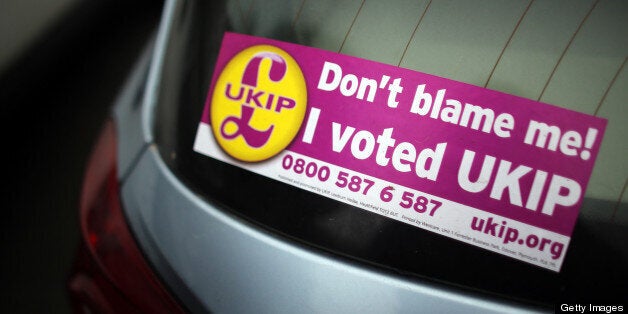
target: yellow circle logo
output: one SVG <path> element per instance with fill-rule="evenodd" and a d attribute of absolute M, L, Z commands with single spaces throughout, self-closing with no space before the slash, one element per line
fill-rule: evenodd
<path fill-rule="evenodd" d="M 302 124 L 306 109 L 307 95 L 305 80 L 300 67 L 290 55 L 281 49 L 268 45 L 258 45 L 246 49 L 240 52 L 229 61 L 219 76 L 215 86 L 211 101 L 210 115 L 212 131 L 220 146 L 227 154 L 239 160 L 250 162 L 262 161 L 275 156 L 289 145 L 297 134 Z"/>

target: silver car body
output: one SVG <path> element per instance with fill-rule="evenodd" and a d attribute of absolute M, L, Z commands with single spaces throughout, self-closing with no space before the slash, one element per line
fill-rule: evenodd
<path fill-rule="evenodd" d="M 196 193 L 177 177 L 164 161 L 154 140 L 155 112 L 162 85 L 165 60 L 175 24 L 183 13 L 185 1 L 171 0 L 166 3 L 161 24 L 154 40 L 141 58 L 114 109 L 118 135 L 118 175 L 121 182 L 122 205 L 140 245 L 157 272 L 180 300 L 193 312 L 230 312 L 283 313 L 308 312 L 339 313 L 440 312 L 445 313 L 534 312 L 542 309 L 438 283 L 403 277 L 367 264 L 338 257 L 274 234 L 225 211 Z M 626 156 L 626 141 L 617 148 L 603 148 L 587 197 L 617 199 L 618 194 L 599 187 L 599 181 L 617 161 L 606 156 L 615 152 Z M 621 112 L 611 118 L 606 141 L 615 142 L 625 133 L 626 111 L 605 104 L 601 111 Z M 606 213 L 584 211 L 581 215 L 596 216 L 595 221 L 609 219 Z M 614 88 L 609 96 L 627 100 L 626 91 Z M 388 57 L 371 50 L 369 58 L 384 61 Z M 626 73 L 624 69 L 615 85 L 626 86 Z M 624 159 L 622 170 L 609 179 L 627 177 Z M 466 80 L 468 73 L 451 72 L 454 79 Z M 627 214 L 623 212 L 617 221 L 625 226 Z M 438 72 L 438 60 L 433 63 L 432 71 Z M 621 190 L 622 181 L 611 188 Z M 624 41 L 617 50 L 625 52 Z M 623 121 L 622 126 L 614 125 L 614 120 Z M 499 69 L 491 75 L 505 75 Z M 513 93 L 505 87 L 491 87 Z M 620 211 L 625 211 L 625 202 L 621 202 Z"/>

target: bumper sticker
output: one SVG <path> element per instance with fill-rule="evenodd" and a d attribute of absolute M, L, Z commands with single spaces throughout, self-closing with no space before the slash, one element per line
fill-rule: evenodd
<path fill-rule="evenodd" d="M 245 35 L 225 33 L 204 111 L 195 138 L 194 151 L 285 183 L 430 231 L 554 271 L 560 270 L 603 136 L 606 120 L 555 106 L 411 70 L 309 47 Z"/>

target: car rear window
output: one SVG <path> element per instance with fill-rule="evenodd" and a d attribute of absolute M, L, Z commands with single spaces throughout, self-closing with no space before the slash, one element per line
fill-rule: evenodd
<path fill-rule="evenodd" d="M 241 1 L 179 1 L 168 42 L 154 128 L 159 152 L 168 165 L 188 187 L 211 204 L 294 243 L 415 280 L 426 280 L 480 293 L 536 304 L 550 305 L 569 300 L 620 300 L 627 289 L 628 241 L 628 196 L 626 192 L 628 143 L 624 138 L 627 133 L 628 71 L 625 65 L 628 52 L 628 3 L 621 1 L 478 1 L 352 1 L 344 0 L 302 1 Z M 207 157 L 193 151 L 193 143 L 224 31 L 260 36 L 319 48 L 411 69 L 552 104 L 609 119 L 606 133 L 562 270 L 556 273 L 490 252 L 287 185 Z"/>

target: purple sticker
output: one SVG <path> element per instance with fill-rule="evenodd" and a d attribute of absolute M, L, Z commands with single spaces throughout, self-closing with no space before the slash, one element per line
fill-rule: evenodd
<path fill-rule="evenodd" d="M 483 248 L 556 271 L 560 270 L 606 126 L 606 120 L 547 104 L 411 70 L 309 47 L 226 32 L 194 147 L 197 152 L 243 167 L 249 170 L 364 209 Z"/>

